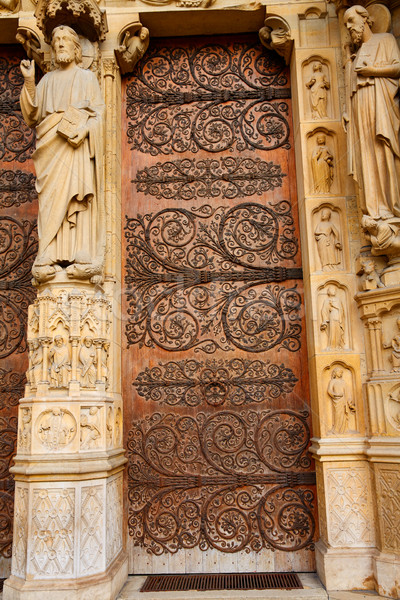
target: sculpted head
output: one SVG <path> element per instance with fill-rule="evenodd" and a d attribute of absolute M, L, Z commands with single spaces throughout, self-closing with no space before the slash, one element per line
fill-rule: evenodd
<path fill-rule="evenodd" d="M 363 7 L 359 5 L 355 5 L 346 10 L 344 17 L 344 23 L 346 27 L 350 33 L 353 43 L 359 44 L 363 41 L 363 36 L 365 31 L 368 26 L 369 29 L 372 25 L 372 20 L 367 10 Z"/>
<path fill-rule="evenodd" d="M 338 367 L 337 367 L 333 369 L 332 374 L 332 378 L 341 378 L 343 374 L 343 372 L 342 368 Z"/>
<path fill-rule="evenodd" d="M 326 138 L 325 134 L 318 134 L 317 139 L 317 144 L 320 145 L 325 145 L 326 143 Z"/>
<path fill-rule="evenodd" d="M 71 28 L 67 26 L 59 26 L 54 29 L 52 35 L 52 47 L 55 54 L 55 61 L 58 65 L 67 64 L 74 62 L 78 64 L 82 61 L 82 51 L 79 38 L 76 32 Z"/>
<path fill-rule="evenodd" d="M 313 71 L 316 72 L 322 72 L 322 63 L 319 61 L 315 61 L 313 64 Z"/>
<path fill-rule="evenodd" d="M 324 208 L 321 212 L 321 220 L 325 221 L 329 221 L 331 216 L 331 210 L 328 208 Z"/>

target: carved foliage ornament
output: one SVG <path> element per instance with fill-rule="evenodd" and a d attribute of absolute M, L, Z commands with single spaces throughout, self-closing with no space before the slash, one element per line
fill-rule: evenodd
<path fill-rule="evenodd" d="M 289 149 L 289 106 L 284 100 L 290 97 L 285 67 L 277 56 L 263 52 L 259 45 L 237 43 L 226 47 L 213 43 L 199 48 L 173 47 L 150 47 L 144 60 L 139 62 L 134 78 L 128 83 L 127 92 L 128 141 L 134 149 L 154 155 L 200 151 L 217 152 L 228 150 L 239 152 L 258 149 L 269 150 L 281 147 Z"/>
<path fill-rule="evenodd" d="M 252 352 L 261 352 L 274 347 L 295 351 L 300 347 L 301 321 L 300 313 L 301 297 L 293 282 L 280 286 L 265 284 L 300 278 L 302 273 L 299 267 L 270 266 L 294 261 L 298 250 L 298 242 L 294 235 L 293 219 L 289 202 L 281 201 L 274 205 L 242 204 L 230 209 L 219 207 L 213 210 L 207 205 L 197 209 L 165 209 L 157 213 L 127 219 L 125 229 L 127 244 L 126 277 L 129 319 L 125 329 L 129 345 L 138 343 L 150 347 L 156 346 L 173 351 L 194 348 L 210 353 L 218 349 L 229 350 L 235 347 Z"/>
<path fill-rule="evenodd" d="M 164 404 L 174 405 L 198 406 L 206 403 L 210 406 L 220 406 L 225 405 L 239 406 L 255 402 L 259 403 L 285 395 L 293 390 L 297 379 L 291 369 L 257 360 L 248 360 L 236 358 L 231 360 L 211 360 L 199 361 L 191 359 L 161 364 L 157 367 L 147 368 L 139 374 L 133 384 L 139 395 L 149 400 Z"/>
<path fill-rule="evenodd" d="M 54 28 L 60 25 L 65 25 L 70 26 L 93 42 L 98 41 L 104 41 L 108 30 L 107 20 L 105 12 L 101 11 L 96 0 L 39 0 L 35 12 L 38 27 L 43 33 L 46 41 L 49 45 L 51 41 L 51 35 Z"/>
<path fill-rule="evenodd" d="M 312 511 L 314 495 L 308 486 L 315 483 L 315 473 L 305 472 L 311 464 L 306 452 L 310 435 L 305 414 L 287 410 L 235 413 L 228 411 L 209 417 L 200 412 L 196 417 L 157 413 L 144 419 L 131 429 L 128 438 L 128 495 L 130 500 L 129 531 L 139 545 L 144 544 L 152 553 L 175 552 L 181 548 L 191 548 L 198 545 L 202 551 L 212 547 L 225 552 L 236 552 L 243 549 L 257 551 L 264 547 L 290 551 L 311 546 L 315 527 Z"/>

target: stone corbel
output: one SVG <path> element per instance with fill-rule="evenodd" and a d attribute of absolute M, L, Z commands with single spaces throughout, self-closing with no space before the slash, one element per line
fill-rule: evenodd
<path fill-rule="evenodd" d="M 38 0 L 37 6 L 35 12 L 38 28 L 43 32 L 45 40 L 49 45 L 51 42 L 51 35 L 54 28 L 61 25 L 70 26 L 79 34 L 85 37 L 91 42 L 100 42 L 105 40 L 108 29 L 106 13 L 99 8 L 97 0 Z"/>
<path fill-rule="evenodd" d="M 118 36 L 118 47 L 115 51 L 116 58 L 122 74 L 132 72 L 135 66 L 147 50 L 149 45 L 149 30 L 139 22 L 133 22 L 122 29 Z"/>
<path fill-rule="evenodd" d="M 42 48 L 41 40 L 35 31 L 28 27 L 24 26 L 17 29 L 16 40 L 22 45 L 26 52 L 29 59 L 34 60 L 38 67 L 44 72 L 48 71 L 48 66 L 44 59 L 44 52 Z"/>
<path fill-rule="evenodd" d="M 264 26 L 259 31 L 260 42 L 268 49 L 276 51 L 281 56 L 284 58 L 286 64 L 289 64 L 293 43 L 290 28 L 287 22 L 282 18 L 278 16 L 270 16 L 265 19 Z"/>

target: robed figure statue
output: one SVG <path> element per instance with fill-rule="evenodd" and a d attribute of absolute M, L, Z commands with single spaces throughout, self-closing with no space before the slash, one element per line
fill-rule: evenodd
<path fill-rule="evenodd" d="M 351 161 L 351 171 L 360 188 L 360 198 L 362 212 L 375 220 L 389 220 L 400 217 L 400 150 L 399 139 L 400 117 L 397 94 L 399 89 L 400 65 L 400 53 L 395 37 L 388 33 L 372 33 L 372 21 L 366 9 L 357 4 L 345 11 L 344 22 L 358 51 L 351 65 L 349 86 L 350 106 L 350 114 L 343 116 L 349 139 L 349 149 Z"/>
<path fill-rule="evenodd" d="M 39 251 L 31 271 L 38 282 L 44 282 L 55 276 L 56 271 L 66 267 L 68 276 L 100 282 L 103 268 L 105 243 L 104 211 L 101 178 L 103 154 L 103 127 L 105 107 L 96 74 L 80 67 L 82 52 L 78 34 L 68 26 L 60 26 L 54 29 L 52 36 L 52 46 L 58 68 L 44 75 L 36 87 L 34 79 L 34 61 L 22 60 L 21 66 L 24 82 L 20 99 L 23 116 L 28 126 L 36 128 L 37 142 L 33 158 L 37 179 L 36 183 L 39 199 L 38 232 L 39 236 Z"/>

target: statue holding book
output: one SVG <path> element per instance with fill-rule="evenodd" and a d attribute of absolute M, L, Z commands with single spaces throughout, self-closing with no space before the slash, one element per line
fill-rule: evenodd
<path fill-rule="evenodd" d="M 36 183 L 39 199 L 38 229 L 39 237 L 39 251 L 31 272 L 39 283 L 53 279 L 57 271 L 65 268 L 69 278 L 90 279 L 94 282 L 100 282 L 103 268 L 105 243 L 105 231 L 101 171 L 103 156 L 103 126 L 105 106 L 96 76 L 93 72 L 81 68 L 82 53 L 79 38 L 74 30 L 66 26 L 59 26 L 53 30 L 52 43 L 57 68 L 44 75 L 36 87 L 34 61 L 25 60 L 21 61 L 21 69 L 24 79 L 20 102 L 24 118 L 28 126 L 36 128 L 37 143 L 33 157 L 37 179 Z"/>

